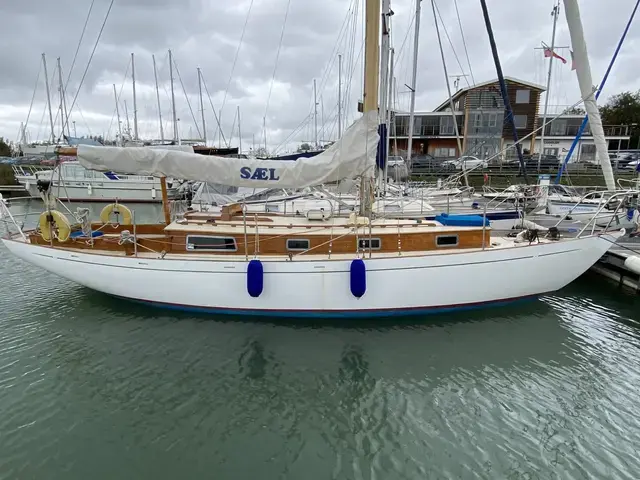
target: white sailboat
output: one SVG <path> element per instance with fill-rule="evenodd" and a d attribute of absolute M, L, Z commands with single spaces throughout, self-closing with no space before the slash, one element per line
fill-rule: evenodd
<path fill-rule="evenodd" d="M 249 315 L 343 317 L 405 314 L 466 308 L 533 297 L 562 288 L 583 273 L 605 253 L 622 232 L 606 234 L 585 234 L 569 239 L 531 237 L 529 242 L 495 237 L 486 225 L 471 227 L 445 226 L 430 221 L 377 218 L 371 214 L 372 177 L 378 140 L 378 48 L 381 0 L 366 0 L 366 27 L 364 116 L 346 131 L 341 140 L 313 159 L 300 159 L 296 162 L 244 160 L 205 157 L 189 153 L 147 149 L 79 146 L 78 157 L 83 166 L 96 170 L 131 171 L 138 174 L 209 181 L 250 188 L 300 188 L 357 177 L 362 178 L 360 209 L 346 218 L 291 218 L 274 214 L 249 215 L 242 204 L 226 205 L 219 214 L 191 213 L 172 223 L 165 208 L 166 225 L 137 225 L 125 209 L 118 223 L 88 223 L 75 227 L 50 203 L 41 216 L 38 230 L 18 232 L 3 240 L 9 251 L 32 264 L 97 291 L 124 298 L 179 309 Z"/>

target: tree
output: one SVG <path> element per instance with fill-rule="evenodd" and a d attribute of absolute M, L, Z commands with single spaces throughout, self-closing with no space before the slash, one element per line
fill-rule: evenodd
<path fill-rule="evenodd" d="M 311 145 L 308 143 L 303 143 L 299 146 L 298 151 L 299 152 L 306 152 L 311 150 Z"/>
<path fill-rule="evenodd" d="M 629 132 L 631 136 L 629 144 L 629 148 L 633 148 L 639 144 L 640 136 L 640 91 L 635 92 L 624 92 L 610 97 L 605 105 L 600 108 L 601 117 L 604 125 L 626 125 L 631 127 Z"/>
<path fill-rule="evenodd" d="M 625 125 L 640 124 L 640 91 L 634 93 L 630 92 L 624 92 L 610 97 L 605 105 L 600 108 L 603 124 L 612 125 Z"/>
<path fill-rule="evenodd" d="M 11 156 L 12 152 L 10 145 L 6 143 L 3 137 L 0 137 L 0 156 L 4 156 L 8 157 Z"/>

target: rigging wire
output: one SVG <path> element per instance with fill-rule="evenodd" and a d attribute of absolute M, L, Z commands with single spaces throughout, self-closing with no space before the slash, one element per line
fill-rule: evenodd
<path fill-rule="evenodd" d="M 434 5 L 439 17 L 441 25 L 448 40 L 457 63 L 460 68 L 466 83 L 467 83 L 468 87 L 472 87 L 470 83 L 466 76 L 464 76 L 465 72 L 464 68 L 463 68 L 450 37 L 447 30 L 446 25 L 442 17 L 439 9 L 436 2 L 434 1 Z"/>
<path fill-rule="evenodd" d="M 68 86 L 77 58 L 80 49 L 86 30 L 88 23 L 95 1 L 96 0 L 92 0 L 81 34 L 73 59 L 71 66 L 68 73 L 64 88 L 66 93 Z"/>
<path fill-rule="evenodd" d="M 454 4 L 456 12 L 458 23 L 460 30 L 464 48 L 465 54 L 467 61 L 472 81 L 474 85 L 476 84 L 471 65 L 467 47 L 466 40 L 463 29 L 457 3 L 457 0 L 454 0 Z"/>
<path fill-rule="evenodd" d="M 220 121 L 212 102 L 211 96 L 210 96 L 204 75 L 201 69 L 201 75 L 203 86 L 205 87 L 205 91 L 207 95 L 208 99 L 214 115 L 214 117 L 217 123 L 220 135 L 221 136 L 223 141 L 229 148 L 229 144 L 225 138 L 224 134 L 221 127 Z"/>
<path fill-rule="evenodd" d="M 277 50 L 275 62 L 268 95 L 266 105 L 265 112 L 263 118 L 263 122 L 266 122 L 266 119 L 269 107 L 273 86 L 275 79 L 280 53 L 282 45 L 287 22 L 291 0 L 287 0 L 287 4 L 282 27 L 278 48 Z M 264 143 L 267 144 L 266 128 L 264 128 Z"/>
<path fill-rule="evenodd" d="M 77 107 L 78 111 L 82 119 L 83 120 L 89 134 L 89 136 L 93 136 L 91 129 L 86 119 L 83 114 L 82 110 L 79 103 L 78 102 Z"/>
<path fill-rule="evenodd" d="M 115 0 L 111 0 L 103 22 L 97 37 L 86 67 L 81 78 L 80 82 L 72 103 L 68 111 L 69 115 L 73 109 L 75 105 L 82 86 L 96 50 L 105 27 L 111 11 Z M 68 122 L 68 116 L 66 117 L 64 128 Z"/>
<path fill-rule="evenodd" d="M 302 131 L 303 128 L 307 126 L 312 116 L 311 112 L 310 114 L 306 115 L 308 116 L 301 122 L 300 123 L 296 128 L 275 148 L 274 153 L 278 151 L 281 147 L 287 143 L 293 136 Z"/>
<path fill-rule="evenodd" d="M 251 0 L 247 13 L 239 42 L 232 65 L 223 100 L 222 105 L 220 109 L 220 117 L 222 116 L 222 112 L 225 106 L 228 93 L 235 69 L 239 55 L 240 50 L 242 45 L 248 23 L 251 13 L 254 0 Z"/>
<path fill-rule="evenodd" d="M 114 118 L 116 117 L 117 111 L 122 93 L 129 71 L 129 67 L 131 66 L 131 60 L 129 59 L 121 85 L 115 100 L 118 106 L 114 108 L 110 123 L 107 131 L 107 135 L 110 135 L 110 133 Z"/>
<path fill-rule="evenodd" d="M 173 63 L 175 67 L 177 75 L 181 85 L 188 107 L 197 130 L 198 134 L 199 137 L 202 138 L 202 135 L 199 129 L 198 122 L 196 121 L 194 113 L 185 88 L 176 62 L 174 58 Z"/>
<path fill-rule="evenodd" d="M 39 62 L 39 68 L 36 80 L 34 87 L 30 104 L 27 117 L 23 128 L 23 131 L 19 133 L 19 141 L 23 135 L 26 137 L 24 134 L 26 131 L 29 120 L 31 114 L 34 101 L 39 81 L 41 70 L 42 72 L 42 62 Z"/>

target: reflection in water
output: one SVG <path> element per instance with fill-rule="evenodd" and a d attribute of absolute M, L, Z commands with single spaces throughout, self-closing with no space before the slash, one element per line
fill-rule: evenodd
<path fill-rule="evenodd" d="M 396 321 L 371 322 L 261 321 L 182 314 L 115 300 L 40 271 L 10 256 L 0 246 L 0 333 L 0 409 L 7 413 L 0 418 L 0 478 L 124 478 L 135 477 L 170 478 L 637 478 L 640 467 L 640 415 L 637 410 L 640 363 L 636 300 L 588 279 L 543 300 L 512 307 Z"/>

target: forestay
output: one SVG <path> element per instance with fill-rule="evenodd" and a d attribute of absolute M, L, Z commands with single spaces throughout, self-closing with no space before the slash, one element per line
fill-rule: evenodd
<path fill-rule="evenodd" d="M 377 131 L 378 126 L 377 111 L 366 113 L 346 131 L 341 139 L 319 155 L 309 158 L 301 158 L 293 161 L 245 159 L 211 156 L 142 147 L 132 147 L 128 148 L 110 147 L 79 146 L 77 156 L 80 163 L 86 168 L 94 170 L 122 172 L 202 181 L 233 186 L 302 188 L 359 176 L 368 173 L 370 176 L 375 165 L 376 151 L 379 137 Z"/>

